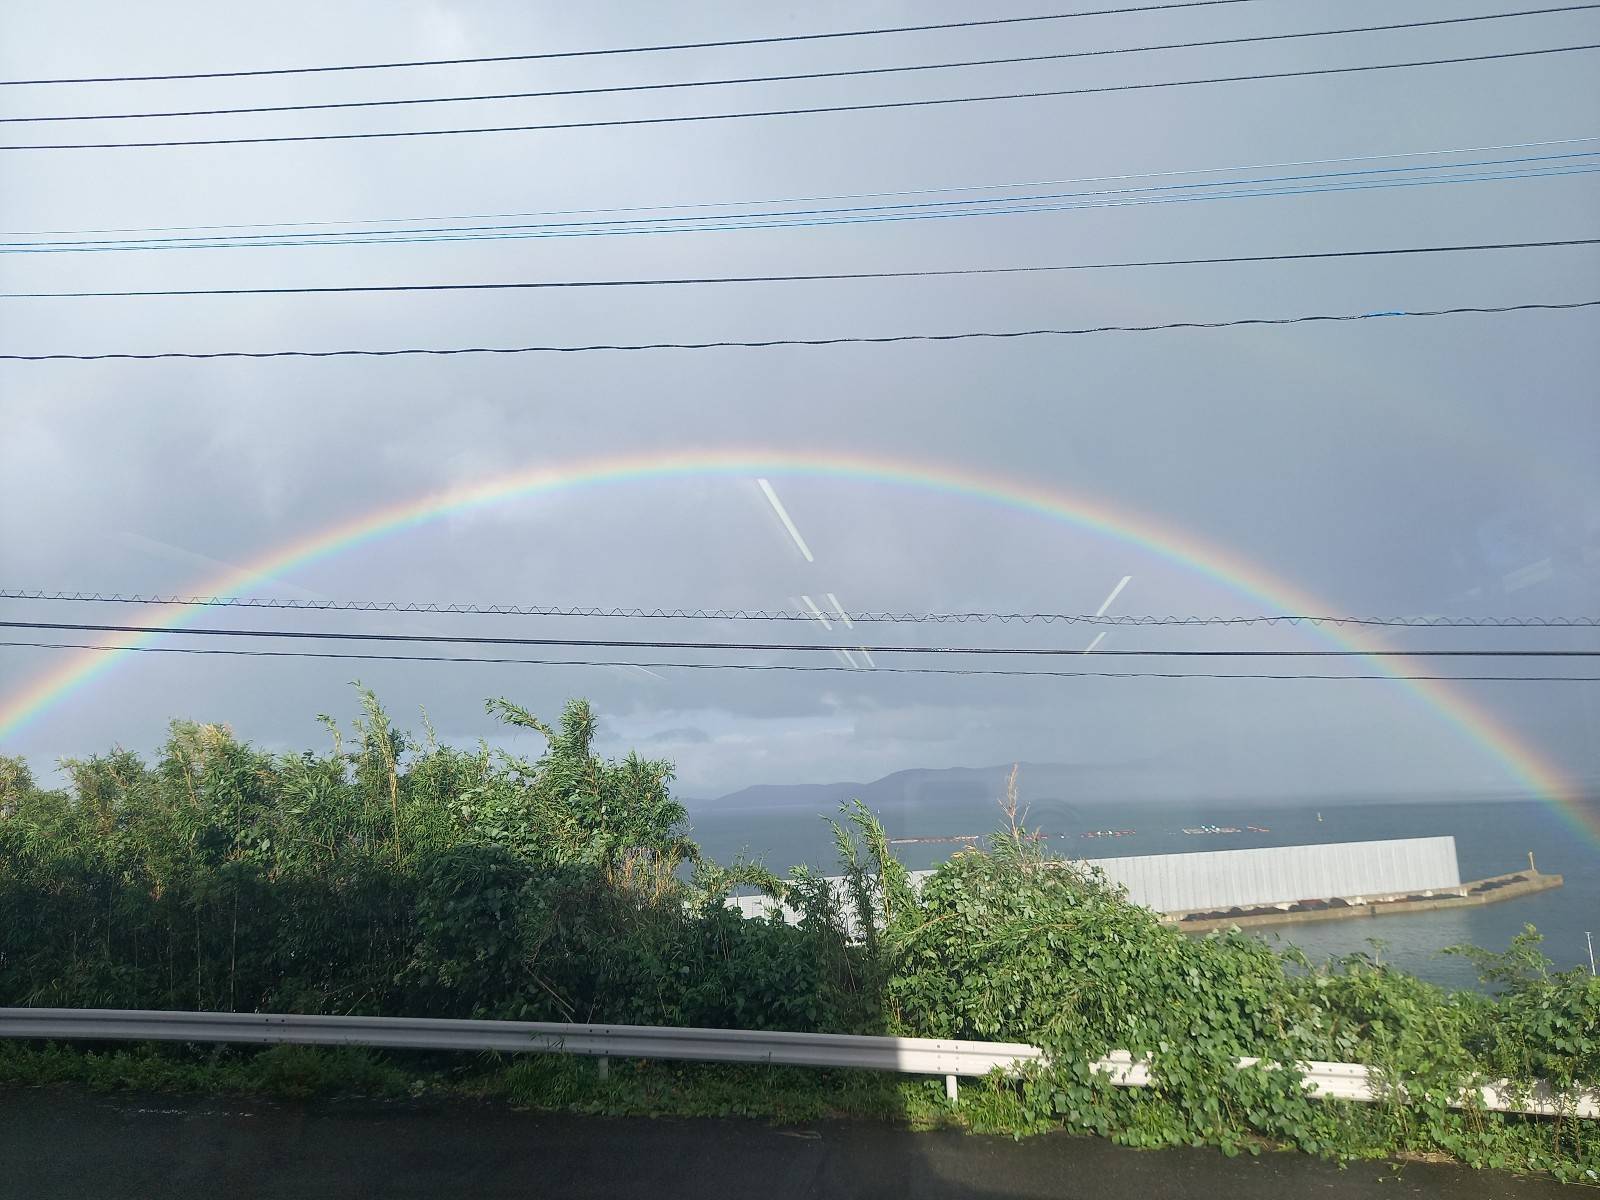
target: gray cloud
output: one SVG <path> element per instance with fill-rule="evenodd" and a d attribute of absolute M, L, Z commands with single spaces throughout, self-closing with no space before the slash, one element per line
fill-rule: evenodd
<path fill-rule="evenodd" d="M 657 745 L 703 745 L 712 741 L 711 735 L 701 729 L 690 727 L 676 727 L 655 733 L 643 739 L 644 744 Z"/>
<path fill-rule="evenodd" d="M 1600 430 L 1593 317 L 1577 314 L 932 346 L 371 362 L 7 364 L 0 375 L 0 567 L 15 586 L 187 591 L 364 512 L 533 467 L 738 450 L 860 456 L 933 472 L 953 466 L 1169 527 L 1198 567 L 1092 528 L 946 489 L 821 472 L 772 474 L 817 560 L 802 562 L 748 475 L 709 471 L 580 487 L 470 509 L 280 571 L 259 590 L 336 597 L 775 608 L 802 594 L 863 608 L 1091 610 L 1125 573 L 1121 612 L 1236 614 L 1277 605 L 1217 578 L 1244 561 L 1343 612 L 1594 613 L 1600 596 Z M 855 192 L 1243 164 L 1571 136 L 1600 117 L 1586 62 L 1563 60 L 961 108 L 501 137 L 16 158 L 0 206 L 7 230 L 492 212 Z M 111 743 L 152 747 L 172 715 L 224 720 L 266 745 L 320 743 L 315 712 L 350 710 L 349 679 L 377 686 L 399 715 L 425 704 L 443 737 L 504 739 L 481 705 L 498 694 L 553 714 L 568 695 L 589 694 L 605 715 L 607 746 L 671 745 L 684 788 L 707 795 L 759 781 L 867 778 L 905 767 L 1036 761 L 1125 764 L 1126 785 L 1155 792 L 1384 794 L 1512 786 L 1506 767 L 1411 694 L 1388 684 L 947 678 L 859 672 L 819 675 L 259 660 L 132 655 L 3 741 L 41 763 Z M 733 338 L 1132 322 L 1590 297 L 1600 255 L 1548 252 L 989 279 L 608 292 L 7 303 L 4 346 L 36 351 Z M 1595 184 L 1582 178 L 869 226 L 475 244 L 0 258 L 3 290 L 630 276 L 996 264 L 1550 237 L 1591 233 Z M 229 13 L 181 3 L 153 26 L 134 8 L 94 5 L 92 43 L 45 6 L 16 13 L 0 56 L 4 75 L 418 56 L 956 18 L 960 6 L 832 6 L 755 20 L 746 9 L 407 3 Z M 651 79 L 1014 51 L 1015 32 L 651 60 L 624 60 L 116 89 L 116 105 L 354 97 Z M 848 99 L 975 92 L 1400 58 L 1423 42 L 1374 39 L 850 84 Z M 1460 691 L 1573 775 L 1600 778 L 1595 687 L 1463 686 Z M 408 632 L 657 637 L 665 623 L 225 613 L 212 620 Z M 1268 14 L 1239 10 L 1100 21 L 1030 34 L 1026 44 L 1102 45 L 1259 31 Z M 692 627 L 671 634 L 1087 644 L 1072 627 Z M 473 107 L 509 120 L 736 109 L 733 94 Z M 1116 631 L 1102 647 L 1327 647 L 1309 632 Z M 1581 26 L 1566 17 L 1490 34 L 1440 30 L 1425 45 L 1441 54 L 1559 43 Z M 61 663 L 57 652 L 0 648 L 0 696 L 13 695 Z M 1388 635 L 1385 645 L 1483 646 L 1539 634 Z M 315 117 L 328 129 L 455 120 L 425 113 Z M 790 85 L 763 90 L 761 103 L 833 98 L 846 88 Z M 87 104 L 88 93 L 41 88 L 28 112 Z M 1340 25 L 1344 6 L 1317 3 L 1292 23 Z M 313 122 L 313 117 L 248 118 L 244 132 Z M 5 616 L 38 620 L 46 609 L 5 603 Z M 103 614 L 58 605 L 50 617 L 95 620 Z"/>

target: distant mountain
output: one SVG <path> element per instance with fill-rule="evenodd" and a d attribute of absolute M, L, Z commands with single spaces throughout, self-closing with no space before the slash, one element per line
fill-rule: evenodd
<path fill-rule="evenodd" d="M 870 782 L 836 782 L 820 784 L 754 785 L 714 799 L 684 801 L 692 816 L 723 816 L 753 809 L 830 813 L 849 800 L 860 799 L 883 817 L 891 830 L 897 825 L 896 816 L 937 811 L 977 823 L 977 828 L 986 830 L 996 823 L 1011 764 L 975 768 L 905 769 Z M 1099 766 L 1052 763 L 1024 763 L 1019 766 L 1019 796 L 1035 816 L 1070 813 L 1079 800 L 1101 798 L 1110 793 L 1126 793 L 1130 781 L 1128 764 Z"/>
<path fill-rule="evenodd" d="M 749 808 L 798 807 L 813 811 L 830 811 L 876 785 L 851 782 L 838 783 L 777 785 L 767 784 L 753 785 L 711 800 L 689 800 L 683 801 L 691 811 L 723 811 Z"/>
<path fill-rule="evenodd" d="M 1507 802 L 1531 797 L 1500 791 L 1392 794 L 1335 792 L 1286 795 L 1247 789 L 1228 795 L 1197 791 L 1182 763 L 1152 759 L 1145 762 L 1019 763 L 1019 794 L 1033 824 L 1053 825 L 1051 818 L 1077 817 L 1083 805 L 1103 810 L 1107 804 L 1194 803 L 1198 805 L 1266 802 L 1308 808 L 1397 802 L 1424 803 Z M 1011 764 L 978 767 L 904 769 L 869 782 L 753 785 L 713 799 L 684 799 L 691 816 L 718 817 L 758 810 L 828 814 L 857 797 L 882 816 L 892 832 L 899 816 L 927 817 L 937 813 L 964 826 L 976 820 L 980 830 L 990 830 L 999 818 L 997 803 L 1003 795 Z"/>
<path fill-rule="evenodd" d="M 891 838 L 953 837 L 988 834 L 1004 822 L 998 802 L 1004 795 L 1011 764 L 973 768 L 905 769 L 873 781 L 751 786 L 710 800 L 684 800 L 695 836 L 709 856 L 728 861 L 739 854 L 786 865 L 798 862 L 835 863 L 832 833 L 820 818 L 835 814 L 843 803 L 859 798 L 876 815 Z M 1029 827 L 1056 834 L 1103 826 L 1108 799 L 1120 813 L 1131 781 L 1148 788 L 1152 774 L 1148 765 L 1100 764 L 1023 763 L 1019 771 L 1019 793 Z M 949 853 L 950 844 L 935 845 L 924 853 Z"/>

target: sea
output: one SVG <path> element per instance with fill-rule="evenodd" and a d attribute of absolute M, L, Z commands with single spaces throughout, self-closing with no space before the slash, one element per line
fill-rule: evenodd
<path fill-rule="evenodd" d="M 1574 819 L 1541 802 L 1525 800 L 1342 802 L 1331 800 L 1315 806 L 1266 802 L 1091 802 L 1047 806 L 1027 822 L 1048 836 L 1051 853 L 1063 858 L 1092 858 L 1453 835 L 1463 881 L 1528 869 L 1530 853 L 1538 870 L 1564 876 L 1562 888 L 1498 903 L 1458 910 L 1338 920 L 1251 931 L 1277 947 L 1296 945 L 1317 962 L 1353 953 L 1367 953 L 1449 989 L 1480 987 L 1474 968 L 1463 958 L 1442 953 L 1447 946 L 1469 944 L 1501 952 L 1529 924 L 1544 936 L 1542 949 L 1561 969 L 1591 966 L 1587 934 L 1600 941 L 1600 844 L 1578 829 Z M 694 836 L 708 855 L 722 862 L 741 855 L 781 874 L 802 863 L 826 874 L 839 872 L 835 846 L 826 814 L 794 805 L 689 808 Z M 948 837 L 988 833 L 998 825 L 999 810 L 931 798 L 924 802 L 889 804 L 877 812 L 891 838 Z M 930 868 L 961 848 L 961 842 L 895 844 L 895 855 L 910 869 Z M 1239 828 L 1241 833 L 1184 833 L 1207 825 Z M 1083 837 L 1097 830 L 1132 831 L 1117 837 Z M 1591 813 L 1600 813 L 1600 797 L 1586 803 Z"/>

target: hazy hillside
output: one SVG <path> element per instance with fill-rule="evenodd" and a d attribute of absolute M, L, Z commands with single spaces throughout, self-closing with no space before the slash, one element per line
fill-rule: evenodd
<path fill-rule="evenodd" d="M 685 801 L 693 817 L 706 818 L 735 817 L 752 809 L 831 814 L 842 803 L 858 797 L 881 815 L 891 834 L 908 831 L 900 827 L 903 821 L 914 819 L 917 835 L 981 832 L 992 828 L 998 816 L 997 800 L 1003 795 L 1010 764 L 972 768 L 906 769 L 869 782 L 751 786 L 717 798 Z M 1050 763 L 1021 763 L 1019 773 L 1019 792 L 1035 823 L 1049 824 L 1049 816 L 1072 816 L 1081 804 L 1159 794 L 1153 773 L 1124 763 L 1108 766 Z M 934 828 L 952 820 L 962 828 Z"/>

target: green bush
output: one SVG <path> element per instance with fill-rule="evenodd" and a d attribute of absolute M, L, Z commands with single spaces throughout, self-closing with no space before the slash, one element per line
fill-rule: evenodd
<path fill-rule="evenodd" d="M 0 1004 L 443 1016 L 904 1034 L 1027 1042 L 1047 1049 L 1050 1063 L 1020 1079 L 966 1087 L 961 1114 L 969 1127 L 1022 1133 L 1066 1126 L 1138 1146 L 1214 1145 L 1231 1154 L 1281 1144 L 1332 1156 L 1446 1152 L 1462 1161 L 1600 1180 L 1600 1147 L 1590 1121 L 1511 1117 L 1450 1106 L 1465 1089 L 1500 1080 L 1578 1090 L 1600 1082 L 1600 982 L 1580 972 L 1554 972 L 1531 929 L 1501 956 L 1463 948 L 1493 991 L 1450 994 L 1360 954 L 1319 966 L 1237 933 L 1195 939 L 1162 924 L 1096 873 L 1049 859 L 1019 825 L 1014 802 L 988 849 L 959 852 L 914 890 L 875 818 L 857 803 L 836 824 L 844 893 L 804 870 L 780 882 L 754 864 L 711 864 L 688 838 L 668 763 L 594 756 L 594 713 L 575 700 L 554 727 L 504 700 L 489 706 L 501 719 L 544 736 L 547 751 L 535 760 L 412 738 L 363 690 L 359 718 L 322 753 L 266 755 L 216 726 L 177 723 L 154 765 L 124 751 L 67 762 L 68 788 L 42 790 L 19 759 L 0 762 Z M 789 1070 L 621 1066 L 603 1085 L 587 1063 L 530 1057 L 488 1077 L 485 1089 L 521 1103 L 586 1111 L 754 1112 L 795 1119 L 846 1111 L 936 1119 L 938 1083 Z M 0 1045 L 0 1083 L 74 1079 L 94 1085 L 232 1087 L 301 1096 L 344 1088 L 393 1095 L 413 1077 L 393 1056 L 284 1047 L 251 1055 L 166 1048 L 84 1051 Z M 1366 1063 L 1378 1072 L 1385 1098 L 1375 1105 L 1312 1101 L 1296 1064 L 1317 1059 Z M 783 898 L 800 919 L 743 919 L 724 902 L 741 885 Z M 1150 1087 L 1121 1089 L 1089 1065 L 1113 1049 L 1130 1051 L 1149 1067 Z"/>
<path fill-rule="evenodd" d="M 1551 1171 L 1563 1178 L 1600 1180 L 1600 1138 L 1590 1121 L 1531 1119 L 1451 1106 L 1465 1089 L 1487 1081 L 1546 1079 L 1560 1088 L 1592 1088 L 1600 1077 L 1594 1054 L 1600 1047 L 1600 983 L 1580 972 L 1551 974 L 1531 930 L 1504 957 L 1468 950 L 1500 995 L 1452 994 L 1358 954 L 1318 967 L 1236 932 L 1192 939 L 1133 905 L 1096 873 L 1049 859 L 1013 829 L 993 838 L 994 852 L 960 852 L 924 882 L 920 895 L 884 923 L 888 1007 L 897 1028 L 909 1033 L 1031 1042 L 1049 1050 L 1051 1065 L 1023 1079 L 999 1119 L 1017 1129 L 1082 1128 L 1137 1146 L 1211 1144 L 1231 1154 L 1279 1144 L 1334 1156 L 1443 1152 L 1475 1165 Z M 1304 1092 L 1296 1063 L 1353 1061 L 1375 1067 L 1386 1097 L 1377 1105 L 1315 1101 Z M 1114 1048 L 1130 1051 L 1150 1067 L 1150 1087 L 1120 1089 L 1088 1065 Z M 1262 1060 L 1241 1070 L 1237 1058 Z"/>
<path fill-rule="evenodd" d="M 361 715 L 348 741 L 337 730 L 331 753 L 271 756 L 239 743 L 220 727 L 178 723 L 154 768 L 125 752 L 68 763 L 70 792 L 39 791 L 19 765 L 9 772 L 0 842 L 0 994 L 6 1003 L 48 1006 L 393 1014 L 810 1029 L 875 1027 L 876 1009 L 857 992 L 853 950 L 832 923 L 745 922 L 721 903 L 731 886 L 764 877 L 751 869 L 687 871 L 699 854 L 684 834 L 684 811 L 669 795 L 670 766 L 636 758 L 610 763 L 591 754 L 595 717 L 581 701 L 571 704 L 554 730 L 504 701 L 492 710 L 548 737 L 548 751 L 535 761 L 411 742 L 364 691 Z"/>

